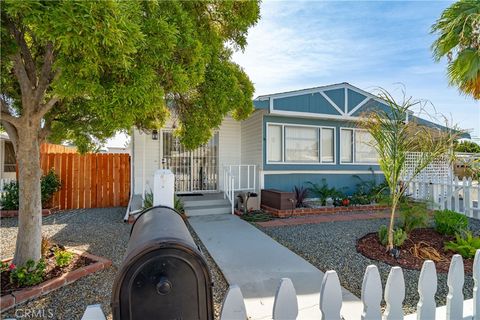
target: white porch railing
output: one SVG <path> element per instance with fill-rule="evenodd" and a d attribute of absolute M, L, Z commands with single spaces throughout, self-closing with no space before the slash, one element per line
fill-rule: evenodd
<path fill-rule="evenodd" d="M 449 290 L 446 300 L 446 307 L 436 307 L 435 294 L 437 290 L 437 276 L 434 262 L 429 260 L 424 262 L 418 282 L 418 290 L 420 297 L 417 307 L 417 314 L 405 316 L 402 305 L 405 295 L 405 286 L 402 269 L 398 267 L 391 267 L 383 296 L 387 305 L 382 318 L 381 303 L 383 290 L 379 271 L 375 265 L 368 266 L 364 275 L 361 294 L 361 302 L 364 310 L 354 319 L 374 319 L 397 320 L 407 319 L 428 320 L 442 319 L 451 320 L 458 320 L 465 319 L 480 320 L 480 250 L 477 250 L 474 262 L 473 271 L 474 284 L 473 293 L 473 299 L 464 301 L 463 287 L 464 283 L 464 267 L 462 257 L 458 255 L 453 256 L 450 266 L 447 283 Z M 341 312 L 342 304 L 342 292 L 338 276 L 335 271 L 327 271 L 324 276 L 320 290 L 319 308 L 322 315 L 322 320 L 342 320 Z M 298 305 L 295 289 L 290 279 L 282 278 L 275 296 L 275 300 L 272 312 L 272 319 L 297 319 L 298 313 Z M 229 289 L 223 303 L 220 320 L 242 320 L 247 319 L 247 315 L 243 297 L 240 288 L 233 284 Z"/>
<path fill-rule="evenodd" d="M 224 198 L 228 198 L 231 204 L 231 209 L 232 215 L 234 212 L 234 195 L 235 191 L 255 191 L 256 187 L 256 165 L 242 164 L 238 165 L 228 165 L 224 166 L 223 175 L 224 185 Z"/>
<path fill-rule="evenodd" d="M 231 214 L 234 214 L 234 185 L 235 181 L 234 178 L 230 172 L 226 170 L 224 170 L 224 177 L 223 175 L 224 181 L 224 198 L 226 198 L 230 201 L 231 207 Z"/>
<path fill-rule="evenodd" d="M 437 209 L 449 209 L 464 214 L 469 217 L 473 218 L 480 219 L 480 208 L 479 204 L 480 192 L 480 185 L 478 181 L 474 181 L 470 178 L 464 178 L 460 181 L 457 176 L 455 179 L 446 181 L 426 181 L 422 179 L 416 179 L 409 184 L 406 191 L 408 195 L 415 199 L 431 201 Z"/>

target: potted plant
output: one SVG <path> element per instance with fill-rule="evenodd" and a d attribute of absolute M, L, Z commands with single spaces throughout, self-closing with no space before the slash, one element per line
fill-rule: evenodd
<path fill-rule="evenodd" d="M 346 197 L 342 199 L 342 205 L 346 207 L 347 205 L 348 207 L 350 203 L 350 199 Z"/>

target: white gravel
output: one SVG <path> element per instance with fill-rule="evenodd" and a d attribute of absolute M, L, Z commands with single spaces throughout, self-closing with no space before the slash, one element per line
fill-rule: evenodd
<path fill-rule="evenodd" d="M 336 222 L 269 228 L 259 228 L 264 232 L 311 263 L 322 271 L 333 270 L 337 271 L 342 285 L 360 298 L 363 275 L 366 267 L 371 264 L 377 265 L 381 275 L 383 288 L 385 288 L 386 281 L 391 265 L 369 259 L 356 251 L 356 240 L 366 234 L 372 232 L 376 232 L 381 225 L 387 224 L 388 219 L 376 219 L 374 220 L 362 220 L 343 222 Z M 417 283 L 421 271 L 411 270 L 403 270 L 406 286 L 406 297 L 404 303 L 404 309 L 407 314 L 415 312 L 418 300 Z M 448 289 L 446 284 L 447 274 L 438 274 L 438 289 L 436 297 L 437 304 L 444 305 Z M 473 279 L 471 275 L 466 275 L 464 289 L 465 299 L 472 298 Z M 480 229 L 480 220 L 471 220 L 470 227 L 477 233 Z"/>
<path fill-rule="evenodd" d="M 116 273 L 123 259 L 129 236 L 131 225 L 124 223 L 123 219 L 125 208 L 119 207 L 117 208 L 104 208 L 73 210 L 65 211 L 43 218 L 42 232 L 56 243 L 77 248 L 112 260 L 112 267 L 80 279 L 74 283 L 52 292 L 36 300 L 17 306 L 23 309 L 44 309 L 46 316 L 50 311 L 54 316 L 47 319 L 80 319 L 87 305 L 94 304 L 101 304 L 107 319 L 111 319 L 110 301 L 111 297 L 111 291 Z M 12 256 L 14 252 L 17 229 L 17 218 L 7 218 L 1 220 L 1 234 L 0 238 L 1 258 L 7 258 Z M 218 302 L 222 300 L 226 290 L 226 283 L 222 275 L 206 252 L 207 260 L 215 283 L 214 292 L 215 310 L 219 309 Z M 1 318 L 15 317 L 15 308 L 1 314 Z"/>

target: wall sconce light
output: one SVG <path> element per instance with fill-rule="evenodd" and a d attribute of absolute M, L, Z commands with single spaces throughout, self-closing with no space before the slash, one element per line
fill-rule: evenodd
<path fill-rule="evenodd" d="M 158 130 L 152 130 L 152 140 L 158 140 L 159 136 L 158 134 Z"/>

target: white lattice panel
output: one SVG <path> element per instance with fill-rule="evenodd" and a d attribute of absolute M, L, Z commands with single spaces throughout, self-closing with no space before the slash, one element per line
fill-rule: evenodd
<path fill-rule="evenodd" d="M 453 179 L 453 173 L 451 165 L 449 159 L 447 155 L 433 161 L 426 167 L 415 177 L 413 181 L 420 181 L 430 183 L 445 183 Z M 422 158 L 426 156 L 423 152 L 409 152 L 406 157 L 405 169 L 402 175 L 403 176 L 402 180 L 406 181 L 410 179 L 421 162 Z"/>

